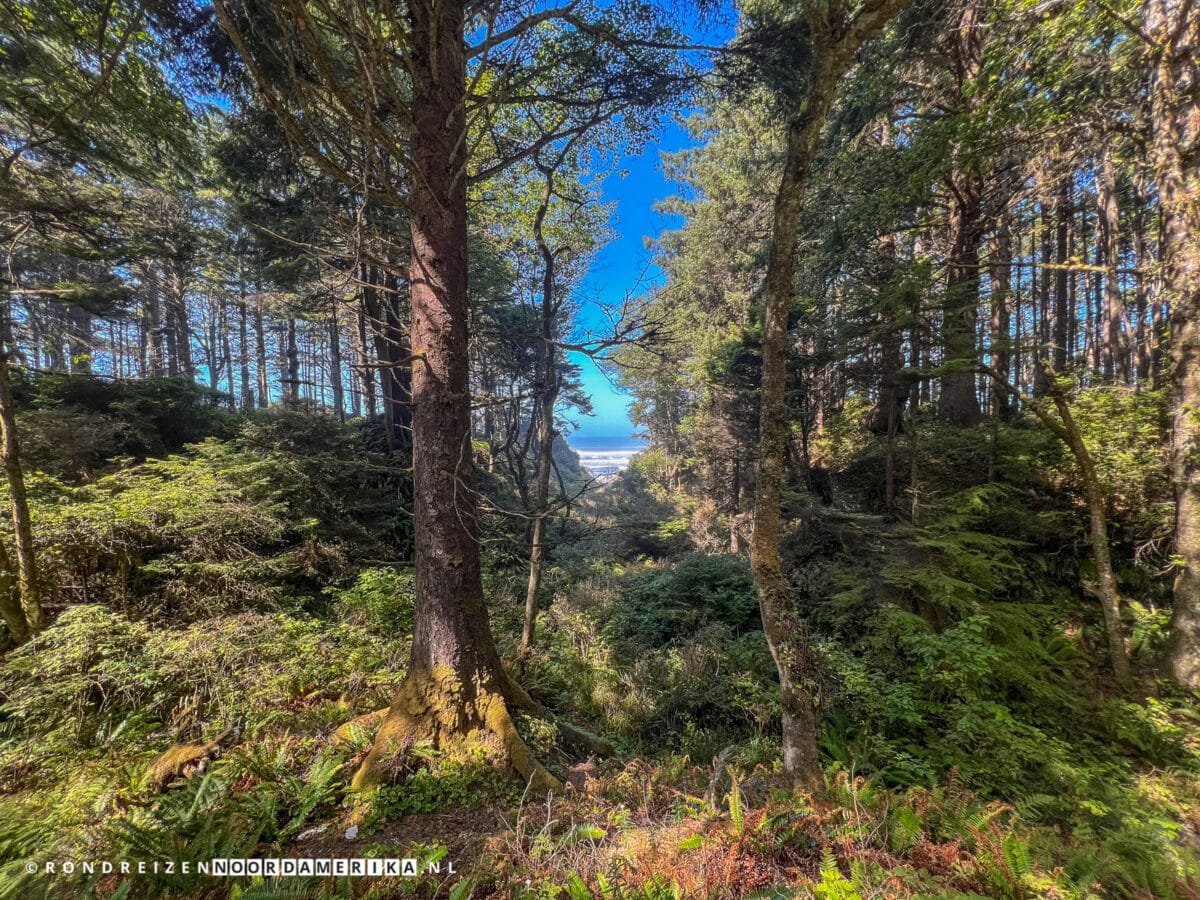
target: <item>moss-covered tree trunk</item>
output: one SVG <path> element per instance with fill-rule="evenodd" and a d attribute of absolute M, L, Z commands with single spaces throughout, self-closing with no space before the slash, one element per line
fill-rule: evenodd
<path fill-rule="evenodd" d="M 982 211 L 984 180 L 977 170 L 978 164 L 967 154 L 960 154 L 963 158 L 956 161 L 947 185 L 949 198 L 947 277 L 943 308 L 942 335 L 943 363 L 947 370 L 940 380 L 939 415 L 954 425 L 969 427 L 979 424 L 982 414 L 976 388 L 975 368 L 977 323 L 980 294 L 980 248 L 985 232 Z M 955 101 L 971 115 L 977 114 L 981 99 L 975 83 L 982 72 L 985 4 L 979 0 L 968 0 L 960 4 L 952 27 L 949 57 L 955 83 Z"/>
<path fill-rule="evenodd" d="M 0 541 L 0 615 L 8 631 L 9 638 L 12 644 L 19 645 L 26 642 L 30 636 L 29 628 L 21 604 L 17 578 L 11 556 L 6 546 Z M 0 644 L 1 650 L 4 644 Z"/>
<path fill-rule="evenodd" d="M 1082 434 L 1071 413 L 1070 406 L 1064 393 L 1055 385 L 1050 389 L 1064 427 L 1063 438 L 1075 457 L 1079 467 L 1089 511 L 1089 540 L 1097 576 L 1095 582 L 1085 582 L 1084 588 L 1100 602 L 1111 664 L 1117 681 L 1123 688 L 1131 685 L 1131 669 L 1120 616 L 1121 599 L 1112 563 L 1108 532 L 1106 503 L 1094 461 L 1084 442 Z M 1049 380 L 1054 381 L 1054 373 L 1047 373 Z"/>
<path fill-rule="evenodd" d="M 538 458 L 533 500 L 534 517 L 531 533 L 530 563 L 522 635 L 518 651 L 524 657 L 532 648 L 535 634 L 538 598 L 545 555 L 546 526 L 548 517 L 549 483 L 553 464 L 554 412 L 559 392 L 554 337 L 556 310 L 554 301 L 555 257 L 544 236 L 544 223 L 553 193 L 554 173 L 552 168 L 538 165 L 546 184 L 534 221 L 535 242 L 543 261 L 543 281 L 536 393 L 539 405 L 537 421 L 538 430 L 537 447 Z"/>
<path fill-rule="evenodd" d="M 528 697 L 506 676 L 490 632 L 482 585 L 476 504 L 471 485 L 472 459 L 468 345 L 466 143 L 464 34 L 465 12 L 462 0 L 414 0 L 406 9 L 410 25 L 413 129 L 412 158 L 410 298 L 411 302 L 415 564 L 416 607 L 410 667 L 371 750 L 354 778 L 353 787 L 362 791 L 380 782 L 415 742 L 428 740 L 440 746 L 477 739 L 494 741 L 510 763 L 540 793 L 559 785 L 535 759 L 518 735 L 509 712 L 509 703 L 528 705 Z"/>
<path fill-rule="evenodd" d="M 949 219 L 950 247 L 942 331 L 944 363 L 949 369 L 942 377 L 938 414 L 952 424 L 965 427 L 977 426 L 982 417 L 975 381 L 976 335 L 980 288 L 980 246 L 983 236 L 980 202 L 983 180 L 973 175 L 957 173 L 952 181 Z"/>
<path fill-rule="evenodd" d="M 40 595 L 32 526 L 21 462 L 13 396 L 9 374 L 8 297 L 0 297 L 3 304 L 0 314 L 4 319 L 0 343 L 0 449 L 9 490 L 11 514 L 14 532 L 15 566 L 20 610 L 25 621 L 24 637 L 41 630 L 46 625 Z M 10 631 L 18 642 L 23 639 L 19 624 L 9 624 Z M 15 613 L 10 602 L 5 601 L 4 617 L 7 622 Z"/>
<path fill-rule="evenodd" d="M 780 679 L 784 773 L 794 785 L 815 791 L 823 784 L 817 748 L 818 711 L 813 683 L 817 667 L 807 632 L 783 572 L 779 543 L 782 527 L 781 505 L 789 424 L 786 397 L 787 362 L 789 354 L 788 320 L 795 294 L 794 282 L 799 219 L 818 141 L 840 80 L 850 66 L 859 47 L 906 5 L 906 0 L 870 0 L 853 14 L 841 3 L 803 5 L 809 25 L 814 70 L 787 126 L 785 162 L 773 208 L 770 257 L 767 268 L 760 410 L 760 460 L 752 518 L 751 563 L 758 594 L 764 630 Z"/>

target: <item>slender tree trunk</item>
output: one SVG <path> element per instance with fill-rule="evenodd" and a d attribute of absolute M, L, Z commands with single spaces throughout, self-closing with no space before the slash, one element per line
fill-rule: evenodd
<path fill-rule="evenodd" d="M 17 578 L 9 552 L 6 546 L 0 541 L 0 617 L 6 626 L 11 644 L 18 645 L 25 643 L 30 637 L 29 627 L 21 604 Z"/>
<path fill-rule="evenodd" d="M 329 326 L 330 354 L 329 362 L 330 366 L 330 383 L 334 409 L 339 420 L 344 422 L 346 416 L 345 405 L 345 395 L 342 374 L 341 341 L 341 330 L 339 324 L 337 310 L 337 297 L 331 299 Z"/>
<path fill-rule="evenodd" d="M 301 379 L 299 351 L 297 337 L 297 323 L 294 317 L 288 316 L 284 335 L 283 360 L 283 392 L 285 400 L 294 403 L 300 401 L 300 383 Z"/>
<path fill-rule="evenodd" d="M 1083 589 L 1097 598 L 1101 607 L 1111 664 L 1118 682 L 1126 689 L 1131 685 L 1131 670 L 1120 618 L 1121 599 L 1112 565 L 1108 533 L 1106 503 L 1100 479 L 1093 460 L 1071 411 L 1069 400 L 1057 380 L 1057 373 L 1046 369 L 1039 380 L 1052 398 L 1059 415 L 1059 421 L 1045 408 L 1043 399 L 1020 396 L 1026 405 L 1048 429 L 1067 445 L 1078 465 L 1089 512 L 1089 541 L 1097 574 L 1096 582 L 1083 582 Z M 993 368 L 983 367 L 999 386 L 1013 393 L 1020 393 Z"/>
<path fill-rule="evenodd" d="M 979 248 L 984 233 L 980 213 L 981 178 L 960 174 L 953 179 L 949 217 L 950 249 L 947 270 L 946 300 L 943 315 L 943 365 L 956 368 L 941 377 L 941 392 L 938 411 L 942 418 L 958 426 L 971 427 L 978 424 L 982 418 L 976 388 L 974 361 L 977 357 L 976 334 L 980 287 L 980 265 Z"/>
<path fill-rule="evenodd" d="M 195 371 L 191 342 L 191 333 L 186 298 L 186 285 L 176 263 L 172 265 L 169 278 L 170 298 L 169 313 L 172 323 L 174 371 L 171 373 L 195 381 Z"/>
<path fill-rule="evenodd" d="M 0 311 L 3 321 L 0 325 L 0 449 L 10 494 L 11 515 L 14 529 L 17 582 L 17 592 L 27 628 L 27 634 L 35 634 L 45 627 L 32 526 L 21 462 L 15 408 L 9 373 L 11 334 L 9 297 L 5 295 L 0 298 L 4 305 Z M 19 640 L 22 636 L 14 631 L 13 640 Z"/>
<path fill-rule="evenodd" d="M 1005 380 L 1011 380 L 1010 364 L 1011 330 L 1010 304 L 1012 295 L 1012 245 L 1011 230 L 1007 211 L 997 224 L 989 246 L 991 309 L 991 364 Z M 1012 411 L 1010 392 L 994 386 L 991 393 L 993 413 L 1000 421 L 1010 420 Z"/>
<path fill-rule="evenodd" d="M 1053 234 L 1050 223 L 1050 212 L 1044 199 L 1041 204 L 1040 226 L 1042 267 L 1038 280 L 1040 295 L 1038 299 L 1038 344 L 1035 364 L 1032 371 L 1035 387 L 1035 395 L 1040 395 L 1045 387 L 1043 370 L 1040 363 L 1048 358 L 1051 351 L 1050 306 L 1052 270 L 1048 267 L 1054 263 Z"/>
<path fill-rule="evenodd" d="M 1018 232 L 1014 276 L 1015 290 L 1012 296 L 1013 300 L 1014 340 L 1012 345 L 1011 378 L 1019 390 L 1023 388 L 1023 368 L 1024 314 L 1022 302 L 1022 287 L 1024 282 L 1023 261 L 1023 237 Z M 1014 411 L 1015 403 L 1010 402 L 1008 409 L 1010 414 Z"/>
<path fill-rule="evenodd" d="M 1120 262 L 1119 205 L 1117 190 L 1117 172 L 1111 149 L 1106 147 L 1102 153 L 1096 173 L 1096 189 L 1098 220 L 1097 244 L 1107 270 L 1104 279 L 1104 333 L 1102 366 L 1106 375 L 1113 375 L 1124 384 L 1130 384 L 1132 380 L 1128 339 L 1125 326 L 1125 307 L 1117 270 Z"/>
<path fill-rule="evenodd" d="M 1054 259 L 1058 267 L 1053 272 L 1055 311 L 1054 316 L 1052 365 L 1056 372 L 1066 372 L 1068 363 L 1069 303 L 1068 239 L 1072 212 L 1071 183 L 1068 176 L 1059 181 L 1059 190 L 1055 206 Z"/>
<path fill-rule="evenodd" d="M 256 285 L 254 321 L 256 368 L 256 374 L 258 389 L 258 407 L 268 408 L 270 401 L 269 374 L 267 360 L 267 345 L 264 320 L 263 300 L 261 290 L 261 285 Z"/>
<path fill-rule="evenodd" d="M 1106 503 L 1094 462 L 1070 411 L 1069 402 L 1057 387 L 1053 392 L 1053 397 L 1066 431 L 1066 440 L 1079 466 L 1089 510 L 1089 536 L 1094 564 L 1097 570 L 1097 580 L 1093 583 L 1085 583 L 1085 588 L 1096 597 L 1101 606 L 1110 658 L 1116 678 L 1124 687 L 1131 683 L 1130 665 L 1120 617 L 1120 596 L 1112 565 L 1107 523 Z"/>
<path fill-rule="evenodd" d="M 543 262 L 543 273 L 540 340 L 535 388 L 537 400 L 538 455 L 535 490 L 532 500 L 534 513 L 531 535 L 530 564 L 522 634 L 518 654 L 525 657 L 532 648 L 535 634 L 539 590 L 545 553 L 545 543 L 551 469 L 553 465 L 554 413 L 558 395 L 555 346 L 553 342 L 556 308 L 554 301 L 555 256 L 545 239 L 543 226 L 553 194 L 554 170 L 544 166 L 538 166 L 545 180 L 545 189 L 534 220 L 534 238 Z"/>
<path fill-rule="evenodd" d="M 93 357 L 93 319 L 91 314 L 78 306 L 73 306 L 68 309 L 67 318 L 68 325 L 67 340 L 71 374 L 91 374 Z"/>
<path fill-rule="evenodd" d="M 162 313 L 157 280 L 153 280 L 148 284 L 143 298 L 144 330 L 146 346 L 146 370 L 150 378 L 159 378 L 165 374 L 164 359 Z"/>
<path fill-rule="evenodd" d="M 1149 320 L 1150 314 L 1147 285 L 1148 278 L 1142 273 L 1153 263 L 1147 247 L 1146 222 L 1146 203 L 1142 191 L 1139 187 L 1135 193 L 1135 218 L 1133 240 L 1133 252 L 1135 264 L 1139 271 L 1135 281 L 1135 301 L 1137 317 L 1136 336 L 1136 365 L 1137 385 L 1139 390 L 1147 386 L 1150 380 L 1151 364 L 1151 346 L 1153 338 L 1153 327 Z"/>
<path fill-rule="evenodd" d="M 237 407 L 238 392 L 235 377 L 234 355 L 232 351 L 230 318 L 229 313 L 229 304 L 222 302 L 220 316 L 220 333 L 221 339 L 223 375 L 228 385 L 229 404 L 233 407 Z"/>
<path fill-rule="evenodd" d="M 360 299 L 357 311 L 357 347 L 360 366 L 361 392 L 364 402 L 366 415 L 373 418 L 377 413 L 377 400 L 375 384 L 375 362 L 370 357 L 368 348 L 366 312 L 366 302 L 365 297 Z M 361 278 L 365 281 L 365 269 Z"/>
<path fill-rule="evenodd" d="M 251 382 L 249 360 L 249 328 L 245 278 L 239 261 L 239 295 L 237 304 L 238 318 L 239 349 L 238 354 L 241 406 L 246 409 L 254 408 L 255 404 L 254 388 Z"/>
<path fill-rule="evenodd" d="M 751 560 L 758 591 L 764 630 L 780 679 L 785 773 L 798 785 L 814 791 L 822 785 L 822 774 L 816 745 L 817 717 L 816 697 L 809 687 L 816 664 L 805 624 L 801 621 L 783 572 L 779 546 L 788 420 L 785 395 L 788 346 L 787 320 L 793 302 L 796 241 L 803 195 L 820 131 L 830 103 L 831 78 L 824 73 L 810 86 L 806 112 L 788 125 L 784 170 L 774 204 L 771 249 L 767 275 L 766 319 L 763 338 L 760 428 L 760 459 L 751 536 Z"/>
<path fill-rule="evenodd" d="M 1163 282 L 1170 309 L 1170 375 L 1173 415 L 1171 473 L 1176 493 L 1175 555 L 1178 561 L 1168 651 L 1168 669 L 1182 687 L 1200 690 L 1200 167 L 1196 162 L 1200 155 L 1200 17 L 1190 5 L 1169 0 L 1146 0 L 1144 20 L 1146 31 L 1159 42 L 1158 56 L 1151 89 L 1152 142 L 1150 156 L 1156 176 L 1162 219 Z"/>

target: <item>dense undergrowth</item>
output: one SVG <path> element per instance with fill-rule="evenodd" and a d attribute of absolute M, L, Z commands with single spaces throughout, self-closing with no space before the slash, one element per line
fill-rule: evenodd
<path fill-rule="evenodd" d="M 825 796 L 804 798 L 779 788 L 778 697 L 746 557 L 730 551 L 730 515 L 686 491 L 688 462 L 649 454 L 552 532 L 557 544 L 536 649 L 523 666 L 522 682 L 552 709 L 604 733 L 618 748 L 615 760 L 577 760 L 562 751 L 553 724 L 527 717 L 518 723 L 531 747 L 571 786 L 562 798 L 531 798 L 482 754 L 454 759 L 429 748 L 380 795 L 356 839 L 345 839 L 348 777 L 372 738 L 367 714 L 382 707 L 405 673 L 413 606 L 404 460 L 383 454 L 373 427 L 295 408 L 233 419 L 202 392 L 170 382 L 118 387 L 65 379 L 20 385 L 37 534 L 57 620 L 35 640 L 0 657 L 0 896 L 301 896 L 720 897 L 1188 897 L 1200 895 L 1200 726 L 1195 699 L 1171 694 L 1156 677 L 1165 607 L 1159 553 L 1165 492 L 1134 441 L 1107 441 L 1106 472 L 1140 697 L 1121 694 L 1108 677 L 1099 612 L 1079 588 L 1088 566 L 1070 468 L 1058 447 L 1020 421 L 980 437 L 920 422 L 904 437 L 906 461 L 921 477 L 918 521 L 895 524 L 874 511 L 878 445 L 864 438 L 854 407 L 828 426 L 821 451 L 836 479 L 832 506 L 798 488 L 789 497 L 788 573 L 821 653 Z M 290 879 L 276 884 L 182 873 L 26 875 L 28 861 L 286 856 L 407 856 L 456 863 L 458 874 L 389 880 Z M 485 544 L 492 624 L 503 653 L 515 650 L 523 588 L 520 524 L 493 517 Z M 1154 397 L 1121 405 L 1099 394 L 1082 401 L 1086 428 L 1155 428 Z M 497 480 L 488 487 L 503 509 L 512 490 Z M 46 431 L 65 415 L 76 424 L 66 433 Z"/>

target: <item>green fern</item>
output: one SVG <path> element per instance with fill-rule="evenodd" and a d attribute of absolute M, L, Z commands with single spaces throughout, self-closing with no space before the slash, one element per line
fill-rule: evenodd
<path fill-rule="evenodd" d="M 740 783 L 736 771 L 731 768 L 730 773 L 731 785 L 728 800 L 730 815 L 734 825 L 735 833 L 742 834 L 744 829 L 744 813 L 741 794 Z"/>

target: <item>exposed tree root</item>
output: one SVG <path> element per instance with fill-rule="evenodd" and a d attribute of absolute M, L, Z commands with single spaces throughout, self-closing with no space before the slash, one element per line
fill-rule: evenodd
<path fill-rule="evenodd" d="M 338 743 L 349 741 L 354 737 L 356 732 L 366 731 L 376 728 L 385 720 L 389 712 L 389 706 L 384 708 L 359 716 L 345 723 L 337 728 L 333 735 L 333 742 Z"/>
<path fill-rule="evenodd" d="M 604 739 L 555 716 L 550 710 L 531 697 L 515 679 L 505 672 L 504 677 L 503 692 L 506 699 L 512 707 L 555 722 L 564 743 L 577 752 L 599 757 L 607 757 L 616 754 L 612 745 Z"/>
<path fill-rule="evenodd" d="M 556 722 L 563 745 L 578 753 L 597 756 L 613 755 L 613 747 L 601 738 L 558 719 L 503 671 L 495 685 L 464 684 L 448 666 L 431 672 L 411 672 L 400 687 L 389 709 L 370 713 L 342 726 L 334 736 L 346 739 L 354 725 L 365 727 L 380 723 L 373 745 L 350 784 L 368 805 L 371 791 L 394 779 L 409 766 L 414 748 L 424 742 L 448 753 L 488 747 L 500 766 L 510 766 L 526 783 L 533 794 L 542 795 L 563 790 L 563 784 L 540 763 L 518 732 L 511 713 L 517 710 Z M 358 820 L 365 816 L 368 806 L 362 805 L 353 817 Z"/>
<path fill-rule="evenodd" d="M 400 688 L 382 724 L 370 751 L 352 780 L 351 789 L 364 794 L 389 780 L 405 767 L 411 751 L 417 744 L 427 742 L 445 752 L 490 745 L 497 750 L 502 761 L 512 767 L 528 784 L 532 792 L 542 794 L 562 790 L 562 785 L 535 757 L 516 730 L 503 689 L 483 684 L 464 685 L 448 666 L 431 672 L 411 672 Z"/>

